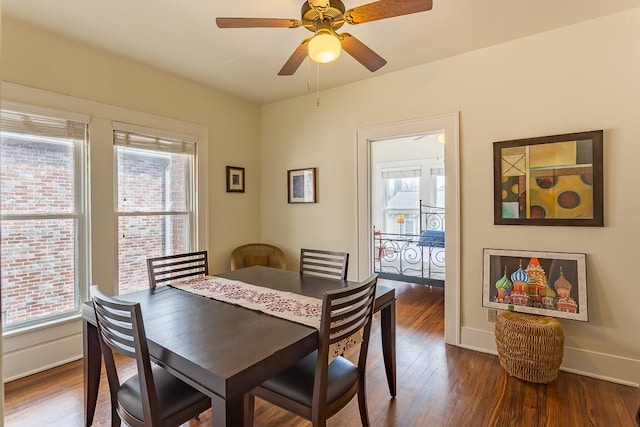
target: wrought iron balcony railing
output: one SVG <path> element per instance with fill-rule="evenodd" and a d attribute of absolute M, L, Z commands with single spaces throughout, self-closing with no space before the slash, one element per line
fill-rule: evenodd
<path fill-rule="evenodd" d="M 442 287 L 444 286 L 445 261 L 444 240 L 444 231 L 436 230 L 425 230 L 420 235 L 409 234 L 383 233 L 374 229 L 374 271 L 382 277 Z"/>

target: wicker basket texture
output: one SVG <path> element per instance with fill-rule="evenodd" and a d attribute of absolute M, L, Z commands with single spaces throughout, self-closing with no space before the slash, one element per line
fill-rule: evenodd
<path fill-rule="evenodd" d="M 511 312 L 503 312 L 498 316 L 495 327 L 495 336 L 500 364 L 511 376 L 535 383 L 548 383 L 556 379 L 563 359 L 564 343 L 564 337 L 562 325 L 554 318 Z"/>

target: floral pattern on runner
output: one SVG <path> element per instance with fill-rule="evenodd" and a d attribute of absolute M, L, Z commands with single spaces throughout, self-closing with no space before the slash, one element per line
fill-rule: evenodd
<path fill-rule="evenodd" d="M 169 285 L 176 288 L 220 301 L 234 304 L 308 326 L 319 330 L 322 311 L 322 300 L 294 293 L 276 290 L 253 285 L 239 281 L 212 276 L 207 276 L 184 279 Z M 356 333 L 350 337 L 334 344 L 330 348 L 330 361 L 340 355 L 353 346 L 362 343 L 361 333 Z"/>
<path fill-rule="evenodd" d="M 280 291 L 253 285 L 238 281 L 209 276 L 182 280 L 172 285 L 177 288 L 221 301 L 235 304 L 252 309 L 307 325 L 315 328 L 319 328 L 322 306 L 322 300 L 293 293 Z"/>

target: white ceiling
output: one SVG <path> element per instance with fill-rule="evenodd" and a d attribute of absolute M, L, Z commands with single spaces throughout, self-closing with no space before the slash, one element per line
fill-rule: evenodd
<path fill-rule="evenodd" d="M 215 24 L 215 17 L 259 17 L 300 19 L 301 0 L 2 0 L 2 14 L 51 30 L 255 102 L 263 104 L 306 94 L 308 79 L 315 91 L 315 63 L 308 68 L 305 61 L 293 77 L 277 76 L 279 70 L 300 42 L 311 34 L 303 28 L 218 29 Z M 375 73 L 370 72 L 344 52 L 335 63 L 322 65 L 320 69 L 320 88 L 326 89 L 435 60 L 640 6 L 639 0 L 435 0 L 431 11 L 377 21 L 354 26 L 346 25 L 338 32 L 349 32 L 386 59 L 389 63 Z M 366 0 L 343 0 L 347 9 L 370 3 Z"/>

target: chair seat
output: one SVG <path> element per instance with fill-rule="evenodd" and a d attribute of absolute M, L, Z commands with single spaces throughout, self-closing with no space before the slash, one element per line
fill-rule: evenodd
<path fill-rule="evenodd" d="M 166 420 L 174 416 L 186 408 L 200 403 L 202 408 L 201 412 L 206 411 L 211 405 L 211 401 L 209 397 L 198 391 L 169 373 L 164 369 L 158 366 L 153 366 L 152 371 L 156 387 L 161 420 Z M 121 387 L 118 391 L 118 401 L 125 411 L 139 419 L 144 419 L 141 394 L 140 389 L 140 383 L 137 375 L 134 375 L 123 383 Z"/>
<path fill-rule="evenodd" d="M 318 352 L 314 351 L 293 366 L 264 382 L 261 387 L 286 397 L 303 405 L 311 407 L 312 403 L 314 381 Z M 328 380 L 327 403 L 330 404 L 345 394 L 352 386 L 358 382 L 358 373 L 357 366 L 347 359 L 339 356 L 328 365 Z"/>

